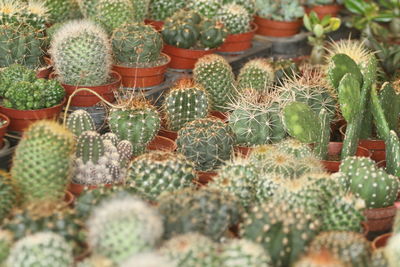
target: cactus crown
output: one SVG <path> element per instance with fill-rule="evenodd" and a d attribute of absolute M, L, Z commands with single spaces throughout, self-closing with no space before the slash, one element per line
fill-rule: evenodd
<path fill-rule="evenodd" d="M 331 42 L 327 49 L 326 62 L 330 62 L 332 57 L 338 54 L 345 54 L 355 61 L 358 65 L 362 65 L 366 64 L 369 60 L 371 53 L 371 51 L 365 46 L 364 42 L 355 40 L 347 39 L 349 40 L 340 40 L 337 42 Z"/>

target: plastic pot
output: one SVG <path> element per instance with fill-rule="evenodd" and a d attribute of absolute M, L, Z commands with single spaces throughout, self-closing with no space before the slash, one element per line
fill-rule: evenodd
<path fill-rule="evenodd" d="M 42 68 L 37 71 L 36 76 L 37 78 L 48 79 L 50 75 L 53 71 L 53 67 L 52 66 L 49 66 Z"/>
<path fill-rule="evenodd" d="M 164 24 L 164 21 L 158 21 L 150 19 L 145 19 L 145 24 L 150 25 L 158 31 L 161 32 Z"/>
<path fill-rule="evenodd" d="M 373 250 L 377 250 L 377 249 L 385 247 L 388 241 L 392 235 L 392 233 L 388 233 L 381 235 L 375 238 L 372 243 L 371 245 Z"/>
<path fill-rule="evenodd" d="M 235 151 L 237 155 L 240 155 L 246 158 L 248 157 L 253 149 L 252 147 L 235 146 L 234 148 L 234 152 Z"/>
<path fill-rule="evenodd" d="M 251 31 L 245 33 L 237 34 L 231 34 L 227 36 L 224 42 L 217 50 L 218 52 L 231 53 L 239 52 L 244 51 L 250 48 L 251 48 L 253 38 L 254 38 L 255 33 L 258 29 L 258 28 L 257 24 L 253 23 L 252 23 L 251 27 Z"/>
<path fill-rule="evenodd" d="M 35 110 L 19 110 L 11 108 L 7 108 L 0 105 L 0 113 L 2 113 L 10 118 L 10 122 L 8 130 L 17 132 L 21 132 L 25 130 L 28 126 L 35 122 L 39 120 L 50 119 L 54 119 L 58 117 L 61 112 L 64 105 L 66 101 L 65 97 L 61 103 L 53 107 Z"/>
<path fill-rule="evenodd" d="M 5 115 L 0 113 L 0 121 L 5 121 L 5 124 L 1 126 L 0 127 L 0 149 L 3 148 L 4 142 L 4 137 L 7 131 L 7 129 L 10 124 L 10 118 Z"/>
<path fill-rule="evenodd" d="M 255 16 L 255 20 L 254 21 L 257 25 L 258 26 L 258 30 L 256 32 L 257 34 L 274 37 L 287 37 L 295 35 L 299 33 L 302 25 L 302 20 L 298 20 L 289 22 L 283 21 L 276 21 L 262 18 L 258 16 Z"/>
<path fill-rule="evenodd" d="M 165 137 L 173 141 L 177 141 L 176 140 L 178 136 L 177 132 L 176 131 L 172 131 L 164 129 L 160 129 L 158 133 L 159 136 Z"/>
<path fill-rule="evenodd" d="M 368 225 L 369 231 L 375 232 L 380 231 L 387 231 L 391 229 L 393 224 L 394 218 L 396 214 L 397 209 L 394 205 L 389 207 L 381 208 L 367 209 L 364 211 L 364 215 L 368 221 L 364 222 Z"/>
<path fill-rule="evenodd" d="M 121 83 L 123 87 L 134 88 L 139 88 L 152 87 L 160 84 L 164 82 L 165 77 L 165 73 L 170 62 L 171 58 L 167 55 L 163 53 L 162 55 L 167 59 L 167 62 L 159 66 L 152 67 L 146 68 L 142 68 L 128 67 L 120 65 L 113 65 L 113 70 L 119 73 L 121 77 Z"/>
<path fill-rule="evenodd" d="M 206 185 L 207 184 L 214 179 L 215 176 L 217 176 L 217 172 L 209 172 L 197 171 L 197 178 L 198 182 L 202 185 Z"/>
<path fill-rule="evenodd" d="M 155 150 L 168 151 L 172 152 L 176 150 L 177 148 L 177 144 L 172 140 L 166 137 L 162 136 L 157 136 L 149 143 L 148 147 L 147 145 L 148 150 Z"/>
<path fill-rule="evenodd" d="M 333 4 L 331 5 L 318 5 L 307 8 L 306 9 L 306 13 L 308 14 L 312 12 L 313 11 L 317 14 L 320 19 L 322 19 L 324 16 L 329 15 L 332 17 L 337 17 L 338 13 L 343 9 L 343 5 Z"/>
<path fill-rule="evenodd" d="M 166 44 L 164 44 L 163 52 L 167 54 L 171 57 L 171 61 L 169 67 L 175 69 L 186 69 L 190 70 L 193 69 L 196 62 L 199 58 L 205 55 L 214 53 L 215 49 L 202 50 L 198 50 L 186 49 L 180 48 Z"/>

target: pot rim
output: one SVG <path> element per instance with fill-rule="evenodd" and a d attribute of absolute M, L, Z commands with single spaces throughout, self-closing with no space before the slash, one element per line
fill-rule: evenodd
<path fill-rule="evenodd" d="M 7 129 L 7 128 L 10 124 L 10 120 L 11 121 L 9 117 L 6 115 L 2 113 L 0 113 L 0 118 L 1 118 L 7 122 L 3 125 L 1 127 L 0 125 L 0 130 Z"/>
<path fill-rule="evenodd" d="M 128 70 L 130 69 L 147 70 L 149 71 L 157 69 L 163 69 L 161 68 L 166 67 L 170 64 L 171 60 L 171 57 L 167 54 L 163 52 L 160 54 L 165 57 L 167 60 L 167 62 L 160 65 L 159 65 L 152 67 L 130 67 L 122 65 L 117 64 L 113 64 L 113 66 L 119 68 Z"/>

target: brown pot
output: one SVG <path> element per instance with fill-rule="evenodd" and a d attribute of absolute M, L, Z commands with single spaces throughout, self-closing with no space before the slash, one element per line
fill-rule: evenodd
<path fill-rule="evenodd" d="M 171 61 L 169 67 L 175 69 L 189 69 L 187 70 L 193 69 L 195 64 L 197 60 L 198 59 L 203 56 L 208 54 L 212 54 L 215 50 L 215 49 L 202 50 L 198 50 L 186 49 L 180 48 L 166 44 L 164 44 L 163 52 L 167 54 L 171 57 Z"/>
<path fill-rule="evenodd" d="M 176 140 L 178 136 L 177 132 L 176 131 L 172 131 L 164 129 L 160 129 L 158 133 L 159 136 L 165 137 L 173 141 L 177 141 Z"/>
<path fill-rule="evenodd" d="M 255 33 L 262 35 L 276 37 L 287 37 L 295 35 L 299 33 L 302 25 L 302 21 L 301 19 L 294 21 L 289 22 L 283 21 L 276 21 L 262 18 L 258 16 L 255 16 L 255 18 L 254 22 L 258 25 L 258 29 Z"/>
<path fill-rule="evenodd" d="M 67 206 L 68 206 L 72 207 L 75 200 L 75 197 L 73 193 L 69 191 L 66 191 L 65 198 L 64 196 L 64 201 L 66 205 Z"/>
<path fill-rule="evenodd" d="M 177 148 L 177 144 L 172 140 L 163 136 L 157 136 L 149 143 L 148 147 L 147 145 L 148 150 L 155 150 L 168 151 L 172 152 L 176 150 Z"/>
<path fill-rule="evenodd" d="M 122 86 L 130 88 L 141 88 L 152 87 L 160 84 L 164 82 L 165 77 L 165 73 L 170 62 L 171 58 L 162 52 L 162 56 L 166 58 L 167 62 L 159 66 L 152 67 L 146 68 L 140 68 L 128 67 L 120 65 L 113 65 L 113 70 L 119 73 L 121 77 L 121 82 Z"/>
<path fill-rule="evenodd" d="M 222 120 L 225 122 L 229 121 L 228 120 L 228 116 L 230 115 L 226 112 L 215 111 L 211 111 L 210 114 L 210 115 Z"/>
<path fill-rule="evenodd" d="M 241 155 L 243 157 L 247 158 L 250 154 L 253 149 L 252 147 L 235 146 L 234 148 L 234 152 L 235 151 L 237 155 Z"/>
<path fill-rule="evenodd" d="M 150 25 L 158 31 L 161 32 L 163 27 L 164 23 L 163 21 L 158 21 L 149 19 L 145 19 L 145 24 Z"/>
<path fill-rule="evenodd" d="M 341 142 L 330 142 L 328 145 L 328 155 L 332 157 L 336 156 L 340 156 L 343 145 L 343 143 Z M 324 166 L 327 171 L 333 173 L 338 172 L 341 161 L 323 160 L 321 160 L 321 162 Z M 360 146 L 357 146 L 356 156 L 365 157 L 369 157 L 372 155 L 371 154 L 367 149 Z"/>
<path fill-rule="evenodd" d="M 37 78 L 48 79 L 50 75 L 53 71 L 53 67 L 52 66 L 48 66 L 46 67 L 41 69 L 37 71 L 36 76 Z"/>
<path fill-rule="evenodd" d="M 87 88 L 97 93 L 101 96 L 106 100 L 110 102 L 113 102 L 115 98 L 114 94 L 114 90 L 119 89 L 121 82 L 121 76 L 116 72 L 112 70 L 111 75 L 114 81 L 108 84 L 97 86 L 77 86 L 64 84 L 60 84 L 64 87 L 68 97 L 73 94 L 74 91 L 81 88 Z M 73 96 L 71 101 L 71 105 L 73 106 L 86 107 L 93 106 L 101 101 L 98 97 L 90 92 L 86 91 L 82 91 Z M 55 79 L 56 76 L 53 72 L 50 76 L 50 79 Z"/>
<path fill-rule="evenodd" d="M 10 124 L 10 118 L 5 115 L 0 113 L 0 121 L 6 121 L 6 123 L 4 125 L 0 126 L 0 149 L 3 148 L 4 142 L 4 137 L 7 131 L 7 129 Z"/>
<path fill-rule="evenodd" d="M 83 244 L 82 246 L 83 250 L 82 253 L 81 253 L 77 256 L 74 258 L 75 263 L 80 262 L 87 258 L 91 255 L 91 251 L 88 245 L 87 244 Z"/>
<path fill-rule="evenodd" d="M 338 13 L 343 9 L 343 5 L 333 4 L 331 5 L 319 5 L 313 6 L 309 8 L 306 8 L 306 13 L 308 14 L 312 12 L 313 11 L 318 14 L 317 15 L 321 20 L 324 16 L 329 15 L 332 17 L 337 17 Z"/>
<path fill-rule="evenodd" d="M 74 196 L 78 196 L 83 192 L 85 188 L 91 189 L 95 189 L 99 186 L 95 185 L 90 185 L 90 186 L 79 184 L 73 183 L 71 182 L 68 189 Z M 101 186 L 108 187 L 108 188 L 113 186 L 113 184 L 106 184 L 104 185 Z"/>
<path fill-rule="evenodd" d="M 237 34 L 231 34 L 227 36 L 224 42 L 217 50 L 219 52 L 224 52 L 228 53 L 233 52 L 239 52 L 244 51 L 250 48 L 251 48 L 253 38 L 254 38 L 255 33 L 258 29 L 258 28 L 257 24 L 253 23 L 252 22 L 251 31 L 245 33 Z"/>
<path fill-rule="evenodd" d="M 201 185 L 205 185 L 207 184 L 214 179 L 215 176 L 217 176 L 217 172 L 209 172 L 197 171 L 197 177 L 198 181 Z"/>
<path fill-rule="evenodd" d="M 39 120 L 50 119 L 54 119 L 58 117 L 61 112 L 64 105 L 66 101 L 65 97 L 61 104 L 59 104 L 53 107 L 35 110 L 19 110 L 11 108 L 7 108 L 0 105 L 0 112 L 10 118 L 10 123 L 8 129 L 12 131 L 21 132 L 25 130 L 28 126 L 35 122 Z"/>
<path fill-rule="evenodd" d="M 373 250 L 377 250 L 377 249 L 385 247 L 388 241 L 392 235 L 392 233 L 388 233 L 381 235 L 377 237 L 373 240 L 371 245 Z"/>
<path fill-rule="evenodd" d="M 367 209 L 364 211 L 364 215 L 367 219 L 366 224 L 368 225 L 369 231 L 375 232 L 380 231 L 387 231 L 391 229 L 393 224 L 394 218 L 396 214 L 397 209 L 394 205 L 389 207 L 381 208 Z"/>

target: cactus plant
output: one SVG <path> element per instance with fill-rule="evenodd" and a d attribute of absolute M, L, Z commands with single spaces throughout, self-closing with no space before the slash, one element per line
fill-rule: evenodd
<path fill-rule="evenodd" d="M 342 262 L 334 257 L 329 251 L 324 250 L 318 253 L 311 253 L 304 256 L 298 261 L 294 264 L 294 267 L 344 267 L 348 266 L 346 265 Z"/>
<path fill-rule="evenodd" d="M 255 0 L 222 0 L 222 4 L 232 4 L 232 3 L 243 6 L 246 9 L 250 16 L 252 16 L 255 14 L 256 10 L 255 4 L 256 6 Z"/>
<path fill-rule="evenodd" d="M 35 0 L 29 0 L 25 8 L 23 13 L 21 13 L 21 16 L 24 22 L 32 26 L 36 29 L 39 30 L 45 30 L 46 26 L 46 23 L 48 19 L 48 14 L 49 10 L 48 9 L 43 2 Z"/>
<path fill-rule="evenodd" d="M 222 266 L 241 267 L 241 266 L 256 267 L 265 267 L 272 266 L 272 262 L 270 257 L 263 247 L 256 243 L 243 239 L 232 239 L 222 245 L 222 251 L 219 257 L 222 262 Z"/>
<path fill-rule="evenodd" d="M 257 15 L 263 18 L 270 19 L 278 21 L 293 21 L 297 20 L 302 17 L 303 17 L 304 13 L 304 9 L 301 5 L 300 0 L 281 0 L 277 1 L 273 0 L 256 0 L 256 11 Z"/>
<path fill-rule="evenodd" d="M 115 266 L 112 261 L 105 257 L 97 255 L 94 255 L 87 258 L 86 258 L 82 261 L 78 262 L 76 266 L 79 267 L 111 267 Z"/>
<path fill-rule="evenodd" d="M 143 22 L 147 15 L 149 11 L 150 0 L 129 0 L 132 4 L 134 11 L 134 20 L 138 22 Z"/>
<path fill-rule="evenodd" d="M 64 22 L 71 19 L 76 19 L 80 17 L 81 15 L 79 9 L 78 3 L 74 0 L 44 0 L 44 4 L 48 11 L 48 21 L 51 23 L 57 23 Z"/>
<path fill-rule="evenodd" d="M 135 20 L 134 14 L 135 10 L 130 0 L 99 0 L 96 6 L 96 16 L 91 18 L 104 28 L 107 32 L 110 36 L 114 30 L 119 27 L 123 25 L 131 22 Z"/>
<path fill-rule="evenodd" d="M 156 210 L 141 200 L 131 196 L 119 196 L 105 200 L 98 206 L 93 211 L 87 223 L 88 231 L 88 241 L 94 253 L 107 257 L 116 264 L 120 263 L 127 259 L 135 253 L 151 250 L 159 240 L 163 232 L 162 221 Z"/>
<path fill-rule="evenodd" d="M 96 7 L 99 1 L 100 0 L 77 0 L 78 5 L 81 12 L 84 17 L 84 18 L 88 19 L 89 18 L 93 18 L 96 14 Z"/>
<path fill-rule="evenodd" d="M 371 259 L 371 265 L 369 266 L 376 267 L 389 267 L 389 263 L 387 258 L 386 257 L 385 252 L 385 248 L 378 248 L 378 249 L 373 251 Z"/>
<path fill-rule="evenodd" d="M 74 134 L 77 139 L 83 132 L 88 131 L 96 131 L 95 127 L 94 122 L 91 116 L 87 111 L 82 109 L 78 109 L 70 114 L 67 119 L 66 123 L 66 127 Z"/>
<path fill-rule="evenodd" d="M 387 172 L 398 177 L 400 174 L 400 143 L 398 135 L 394 131 L 390 131 L 388 139 L 386 141 L 386 145 L 387 149 L 386 154 L 386 163 L 387 161 L 386 168 Z"/>
<path fill-rule="evenodd" d="M 169 152 L 153 151 L 142 155 L 136 158 L 130 163 L 125 185 L 129 186 L 145 195 L 148 195 L 150 199 L 156 199 L 161 193 L 178 190 L 182 188 L 194 186 L 193 185 L 192 181 L 196 179 L 195 167 L 193 163 L 189 161 L 182 155 Z"/>
<path fill-rule="evenodd" d="M 30 126 L 25 132 L 23 137 L 17 147 L 13 159 L 13 165 L 11 169 L 11 176 L 22 197 L 22 201 L 26 203 L 31 202 L 50 201 L 57 202 L 62 200 L 64 196 L 66 188 L 70 180 L 72 172 L 72 156 L 74 152 L 74 139 L 73 134 L 55 122 L 49 121 L 38 121 Z"/>
<path fill-rule="evenodd" d="M 7 173 L 2 171 L 0 171 L 0 193 L 1 197 L 0 204 L 0 224 L 9 214 L 16 203 L 17 197 L 15 190 L 12 184 L 11 176 Z"/>
<path fill-rule="evenodd" d="M 15 243 L 10 252 L 7 262 L 7 266 L 13 267 L 36 266 L 51 266 L 55 263 L 61 267 L 69 267 L 73 265 L 74 260 L 72 256 L 72 249 L 61 236 L 53 233 L 41 232 L 24 238 Z"/>
<path fill-rule="evenodd" d="M 229 34 L 237 34 L 246 33 L 251 30 L 251 17 L 248 12 L 242 5 L 234 4 L 228 4 L 224 5 L 219 9 L 217 13 L 216 18 L 221 21 L 226 28 Z"/>
<path fill-rule="evenodd" d="M 295 62 L 293 60 L 289 59 L 284 59 L 280 58 L 280 59 L 275 60 L 271 63 L 274 69 L 275 75 L 275 83 L 279 85 L 282 85 L 286 78 L 291 78 L 300 72 L 299 68 Z"/>
<path fill-rule="evenodd" d="M 369 59 L 370 54 L 371 54 L 370 50 L 366 47 L 364 42 L 354 39 L 345 39 L 335 42 L 331 42 L 327 47 L 326 62 L 331 62 L 334 56 L 338 54 L 344 54 L 348 56 L 359 66 L 365 66 Z"/>
<path fill-rule="evenodd" d="M 146 252 L 148 253 L 143 253 L 137 254 L 131 257 L 126 261 L 121 264 L 121 266 L 127 266 L 146 267 L 154 267 L 158 266 L 167 267 L 174 267 L 176 266 L 176 262 L 172 261 L 165 256 L 158 252 Z"/>
<path fill-rule="evenodd" d="M 231 101 L 236 95 L 236 90 L 234 87 L 235 82 L 234 79 L 234 75 L 231 67 L 227 61 L 223 57 L 218 55 L 213 54 L 211 55 L 207 55 L 202 57 L 197 61 L 193 70 L 193 73 L 195 81 L 203 86 L 209 94 L 211 103 L 211 109 L 216 110 L 222 111 L 226 110 L 228 106 Z"/>
<path fill-rule="evenodd" d="M 254 89 L 258 91 L 268 90 L 270 86 L 274 83 L 275 77 L 274 67 L 270 64 L 268 60 L 261 58 L 257 58 L 259 59 L 254 59 L 247 62 L 240 70 L 239 74 L 237 78 L 237 85 L 239 89 L 243 89 L 250 88 Z"/>
<path fill-rule="evenodd" d="M 170 17 L 176 12 L 181 9 L 182 9 L 186 6 L 187 2 L 188 1 L 182 0 L 150 0 L 149 9 L 149 18 L 156 21 L 164 21 L 169 17 Z"/>
<path fill-rule="evenodd" d="M 0 96 L 3 97 L 7 90 L 15 83 L 23 81 L 28 82 L 34 82 L 36 79 L 36 72 L 22 65 L 18 64 L 13 64 L 3 69 L 0 73 Z"/>
<path fill-rule="evenodd" d="M 212 171 L 221 165 L 223 161 L 231 158 L 233 151 L 233 146 L 234 140 L 233 135 L 228 126 L 220 120 L 215 118 L 206 118 L 204 119 L 198 119 L 188 123 L 178 131 L 178 137 L 176 141 L 178 146 L 178 152 L 181 153 L 196 164 L 196 170 L 205 171 Z"/>
<path fill-rule="evenodd" d="M 388 241 L 388 243 L 385 248 L 385 255 L 389 264 L 390 267 L 395 267 L 400 261 L 400 234 L 398 233 L 396 234 L 394 234 Z"/>
<path fill-rule="evenodd" d="M 277 148 L 284 153 L 286 153 L 292 155 L 298 159 L 304 158 L 306 157 L 310 157 L 314 156 L 314 155 L 311 149 L 308 145 L 301 142 L 295 139 L 289 138 L 286 139 L 276 144 Z"/>
<path fill-rule="evenodd" d="M 2 230 L 0 230 L 0 266 L 2 266 L 8 256 L 13 242 L 13 238 L 12 234 L 8 231 Z"/>
<path fill-rule="evenodd" d="M 221 1 L 219 0 L 198 0 L 200 1 L 194 0 L 189 0 L 187 6 L 190 10 L 191 9 L 200 15 L 211 19 L 212 18 L 216 16 L 222 5 Z"/>
<path fill-rule="evenodd" d="M 94 86 L 106 84 L 110 79 L 110 74 L 112 61 L 111 54 L 111 47 L 107 35 L 101 28 L 90 21 L 86 20 L 76 20 L 64 24 L 54 35 L 49 52 L 50 53 L 54 64 L 55 72 L 58 76 L 58 80 L 66 84 L 88 86 Z"/>

